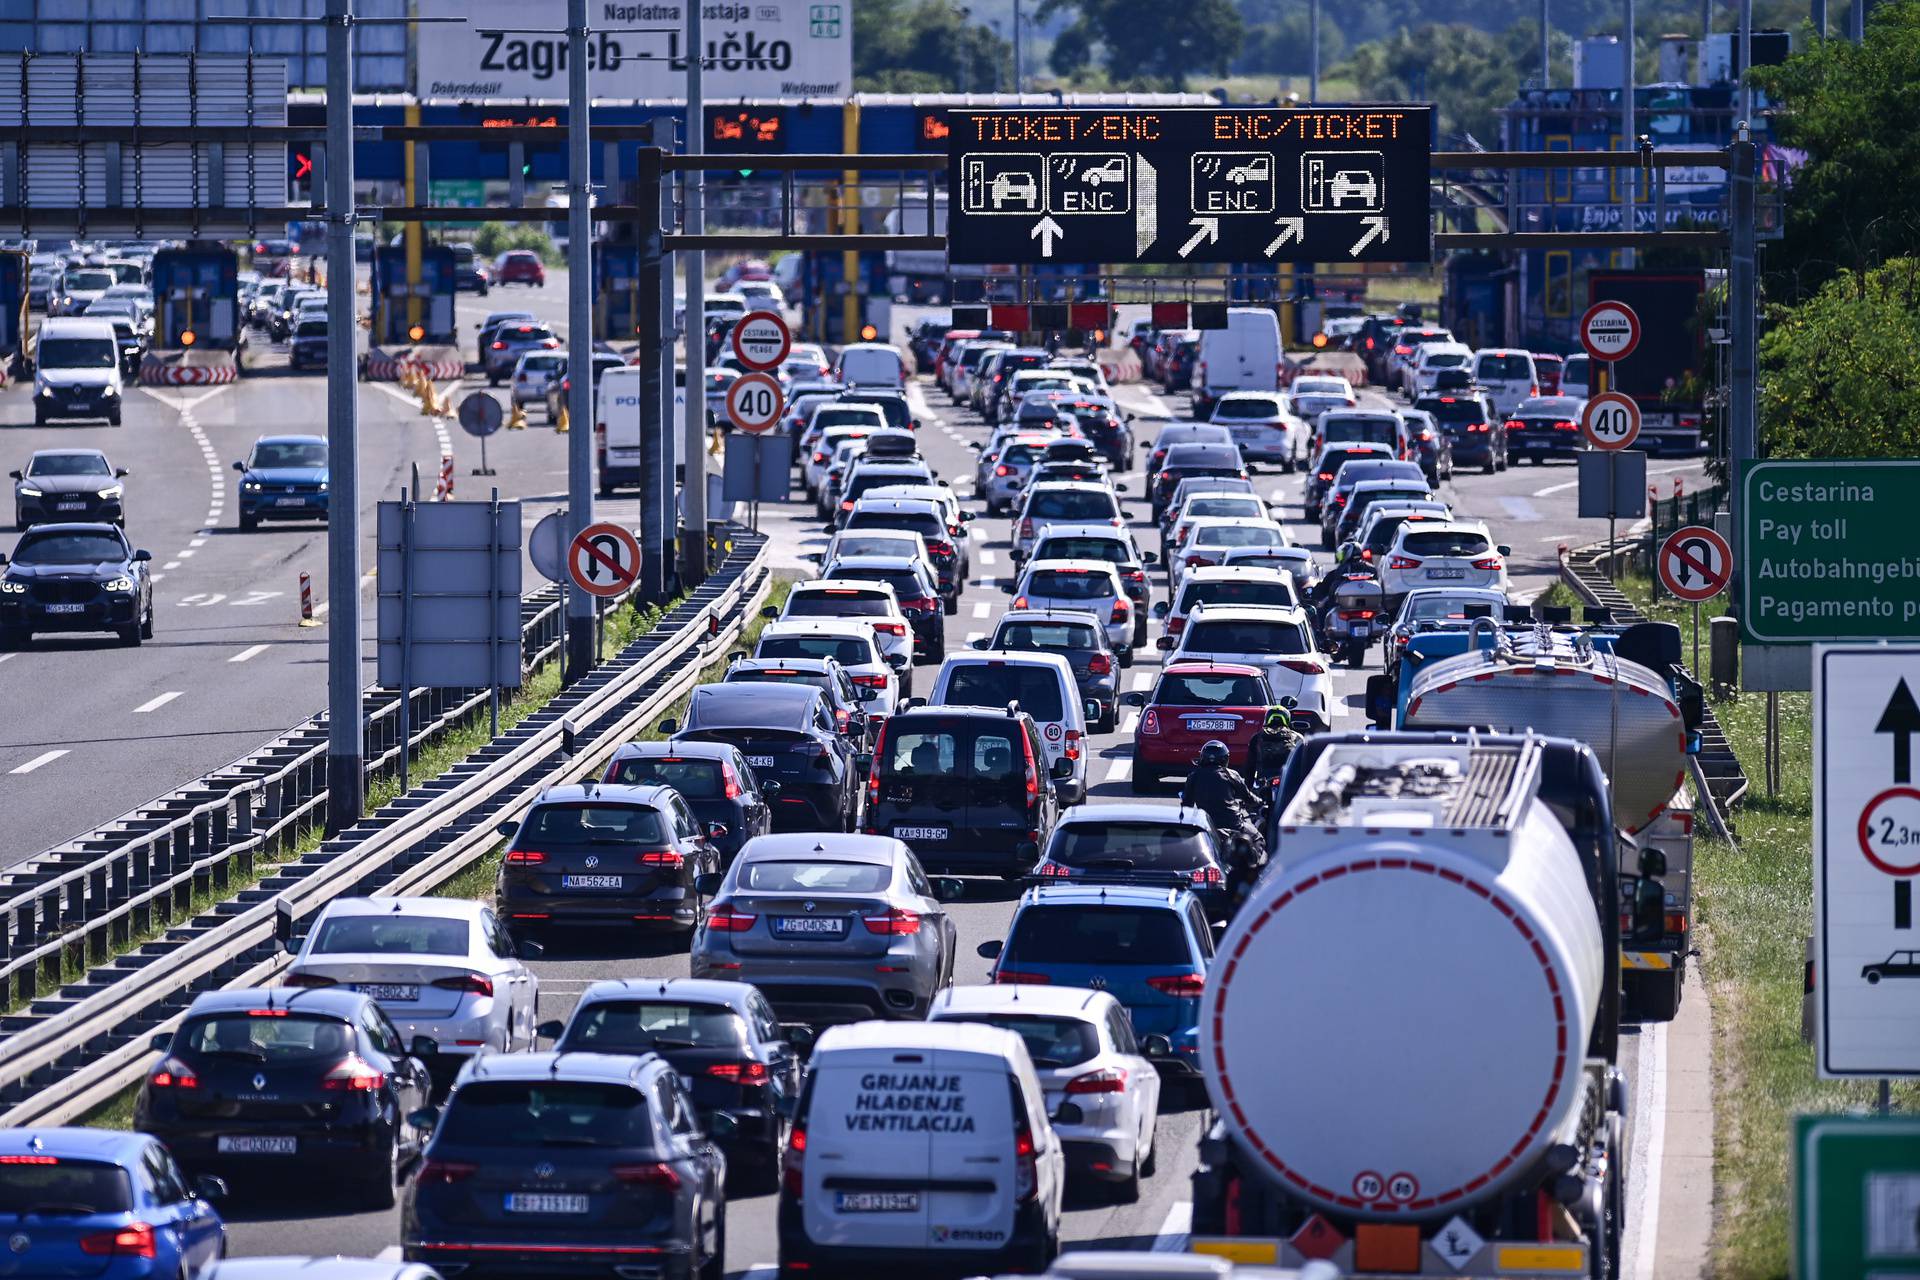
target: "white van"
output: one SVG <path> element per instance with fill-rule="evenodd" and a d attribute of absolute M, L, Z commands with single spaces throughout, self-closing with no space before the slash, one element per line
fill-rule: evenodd
<path fill-rule="evenodd" d="M 900 349 L 892 344 L 876 343 L 855 343 L 843 348 L 834 374 L 837 380 L 847 387 L 881 387 L 904 389 L 907 373 L 907 363 Z"/>
<path fill-rule="evenodd" d="M 1590 393 L 1591 360 L 1584 352 L 1568 355 L 1563 363 L 1560 387 L 1560 395 L 1587 399 Z"/>
<path fill-rule="evenodd" d="M 62 317 L 45 319 L 38 330 L 34 350 L 34 406 L 36 426 L 57 419 L 104 419 L 113 427 L 121 424 L 124 385 L 121 373 L 121 353 L 113 324 L 104 318 Z"/>
<path fill-rule="evenodd" d="M 832 1027 L 821 1035 L 814 1049 L 788 1149 L 776 1216 L 780 1274 L 863 1275 L 868 1267 L 921 1265 L 964 1274 L 1044 1270 L 1057 1251 L 1066 1160 L 1023 1038 L 1015 1032 L 985 1024 L 872 1022 Z"/>
<path fill-rule="evenodd" d="M 642 370 L 637 365 L 607 368 L 600 378 L 595 402 L 594 437 L 598 475 L 598 495 L 608 498 L 617 486 L 638 486 L 642 480 L 642 438 L 641 421 Z M 677 370 L 674 397 L 674 427 L 668 436 L 677 441 L 685 415 L 684 370 Z M 678 451 L 668 448 L 668 458 Z"/>
<path fill-rule="evenodd" d="M 1518 349 L 1481 349 L 1473 356 L 1472 373 L 1474 382 L 1484 389 L 1495 412 L 1503 418 L 1511 415 L 1522 402 L 1539 394 L 1538 374 L 1530 352 Z"/>
<path fill-rule="evenodd" d="M 1055 783 L 1061 805 L 1083 803 L 1087 792 L 1087 764 L 1090 751 L 1084 705 L 1068 658 L 1058 653 L 983 650 L 950 656 L 941 663 L 928 704 L 1003 708 L 1014 701 L 1035 720 L 1045 745 L 1049 772 L 1062 758 L 1072 763 L 1072 775 Z"/>
<path fill-rule="evenodd" d="M 1195 417 L 1204 420 L 1211 416 L 1212 404 L 1226 390 L 1279 391 L 1284 352 L 1277 317 L 1270 309 L 1254 307 L 1230 307 L 1227 329 L 1206 331 L 1202 335 L 1192 383 Z"/>

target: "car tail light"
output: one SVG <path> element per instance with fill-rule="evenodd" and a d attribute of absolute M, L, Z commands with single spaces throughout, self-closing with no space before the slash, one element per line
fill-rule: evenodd
<path fill-rule="evenodd" d="M 1321 663 L 1312 659 L 1282 659 L 1277 664 L 1282 667 L 1301 674 L 1314 675 L 1324 674 L 1326 669 Z"/>
<path fill-rule="evenodd" d="M 515 377 L 515 381 L 523 383 L 528 380 L 528 376 L 524 371 L 516 374 Z"/>
<path fill-rule="evenodd" d="M 1413 350 L 1412 346 L 1405 344 L 1398 344 L 1394 349 L 1394 355 L 1404 356 L 1411 354 Z"/>
<path fill-rule="evenodd" d="M 813 456 L 814 463 L 819 464 L 823 464 L 829 461 L 829 456 L 826 452 L 820 451 L 816 451 Z"/>
<path fill-rule="evenodd" d="M 743 932 L 751 929 L 757 918 L 757 914 L 742 913 L 727 903 L 715 903 L 708 909 L 707 924 L 710 929 L 722 932 Z"/>
<path fill-rule="evenodd" d="M 490 997 L 494 994 L 494 984 L 492 979 L 485 975 L 474 973 L 469 973 L 435 980 L 431 985 L 438 989 L 456 991 Z"/>
<path fill-rule="evenodd" d="M 1025 609 L 1029 607 L 1029 599 L 1024 595 L 1019 595 L 1014 601 L 1012 607 L 1017 610 L 1020 609 Z"/>
<path fill-rule="evenodd" d="M 1148 735 L 1158 735 L 1160 731 L 1157 709 L 1149 708 L 1145 710 L 1140 726 L 1140 733 Z"/>
<path fill-rule="evenodd" d="M 1071 868 L 1048 859 L 1044 859 L 1037 868 L 1035 874 L 1045 878 L 1068 878 L 1072 876 L 1073 872 Z"/>
<path fill-rule="evenodd" d="M 1323 482 L 1331 482 L 1334 478 L 1334 473 L 1322 471 L 1317 474 L 1316 478 Z"/>
<path fill-rule="evenodd" d="M 1117 624 L 1130 620 L 1130 605 L 1125 599 L 1116 599 L 1110 613 L 1110 623 Z"/>
<path fill-rule="evenodd" d="M 281 986 L 300 988 L 318 988 L 335 986 L 336 979 L 316 974 L 293 972 L 284 976 L 281 982 Z"/>
<path fill-rule="evenodd" d="M 18 1165 L 55 1166 L 60 1163 L 60 1158 L 55 1156 L 41 1155 L 10 1154 L 0 1156 L 0 1165 Z"/>
<path fill-rule="evenodd" d="M 884 936 L 904 936 L 917 934 L 922 926 L 920 914 L 902 909 L 894 908 L 880 914 L 863 917 L 863 922 L 869 933 Z"/>
<path fill-rule="evenodd" d="M 886 687 L 888 676 L 880 674 L 865 673 L 852 675 L 850 678 L 854 684 L 875 689 Z"/>
<path fill-rule="evenodd" d="M 1214 562 L 1208 557 L 1197 554 L 1187 556 L 1185 562 L 1188 568 L 1211 567 Z"/>
<path fill-rule="evenodd" d="M 1167 619 L 1166 630 L 1167 634 L 1176 637 L 1183 633 L 1187 620 L 1184 616 L 1172 616 Z"/>
<path fill-rule="evenodd" d="M 1005 464 L 999 464 L 995 470 L 995 476 L 1004 478 L 1012 474 L 1012 468 Z"/>
<path fill-rule="evenodd" d="M 797 1123 L 791 1131 L 783 1165 L 782 1180 L 782 1192 L 797 1202 L 802 1195 L 805 1151 L 807 1144 L 807 1136 L 805 1126 Z"/>
<path fill-rule="evenodd" d="M 954 547 L 950 542 L 937 541 L 928 544 L 928 549 L 931 554 L 938 557 L 951 557 L 954 553 Z"/>
<path fill-rule="evenodd" d="M 1166 995 L 1182 998 L 1197 998 L 1204 993 L 1204 975 L 1196 971 L 1187 974 L 1154 976 L 1146 979 L 1146 984 L 1152 989 Z"/>
<path fill-rule="evenodd" d="M 501 340 L 495 340 L 491 345 L 491 349 L 497 351 L 506 349 L 506 343 Z"/>
<path fill-rule="evenodd" d="M 642 852 L 638 857 L 639 864 L 650 866 L 677 869 L 685 865 L 684 854 L 674 850 L 655 850 Z"/>
<path fill-rule="evenodd" d="M 1490 433 L 1492 427 L 1487 423 L 1468 423 L 1465 429 L 1467 433 Z"/>
<path fill-rule="evenodd" d="M 466 1180 L 478 1172 L 480 1166 L 472 1163 L 430 1158 L 422 1162 L 416 1180 L 423 1185 L 450 1185 Z"/>
<path fill-rule="evenodd" d="M 1501 558 L 1495 556 L 1476 559 L 1471 562 L 1473 568 L 1488 571 L 1497 571 L 1503 567 Z"/>
<path fill-rule="evenodd" d="M 897 637 L 905 636 L 907 629 L 905 622 L 880 621 L 872 624 L 876 632 Z"/>
<path fill-rule="evenodd" d="M 1338 616 L 1347 620 L 1369 620 L 1376 616 L 1375 610 L 1337 610 Z"/>
<path fill-rule="evenodd" d="M 1040 776 L 1031 741 L 1024 732 L 1019 734 L 1024 754 L 1024 783 L 1028 807 L 1032 809 L 1038 805 L 1040 800 Z"/>
<path fill-rule="evenodd" d="M 1111 658 L 1106 653 L 1097 653 L 1089 660 L 1088 669 L 1090 674 L 1097 675 L 1106 675 L 1111 673 L 1113 666 Z"/>
<path fill-rule="evenodd" d="M 1195 886 L 1210 887 L 1218 887 L 1224 885 L 1225 879 L 1222 870 L 1217 866 L 1208 866 L 1194 869 L 1191 875 L 1191 881 Z"/>
<path fill-rule="evenodd" d="M 82 1253 L 92 1256 L 136 1257 L 151 1259 L 156 1258 L 156 1243 L 153 1226 L 143 1222 L 135 1222 L 116 1229 L 89 1233 L 80 1237 L 79 1244 Z"/>
<path fill-rule="evenodd" d="M 937 600 L 931 597 L 917 597 L 900 602 L 903 609 L 927 613 L 938 612 L 941 606 Z"/>
<path fill-rule="evenodd" d="M 1526 425 L 1523 421 L 1515 419 L 1510 419 L 1505 421 L 1503 425 L 1505 430 L 1509 432 L 1517 432 L 1524 431 Z"/>
<path fill-rule="evenodd" d="M 1123 576 L 1127 582 L 1143 584 L 1146 582 L 1146 575 L 1143 569 L 1136 569 L 1124 571 Z"/>
<path fill-rule="evenodd" d="M 385 1085 L 385 1075 L 364 1060 L 355 1055 L 350 1055 L 324 1077 L 322 1083 L 323 1090 L 332 1091 L 374 1093 Z"/>
<path fill-rule="evenodd" d="M 1048 975 L 1036 973 L 1001 969 L 991 974 L 993 983 L 1009 985 L 1050 985 L 1052 980 Z"/>
<path fill-rule="evenodd" d="M 1556 420 L 1552 425 L 1553 429 L 1557 431 L 1573 432 L 1579 429 L 1576 422 L 1569 420 Z"/>
<path fill-rule="evenodd" d="M 739 799 L 743 794 L 743 788 L 738 777 L 732 769 L 730 764 L 722 762 L 722 770 L 725 799 Z M 840 714 L 845 715 L 844 709 Z"/>
<path fill-rule="evenodd" d="M 192 1068 L 176 1057 L 168 1057 L 162 1061 L 149 1078 L 149 1085 L 157 1088 L 198 1089 L 199 1082 Z M 49 1162 L 54 1158 L 48 1157 Z"/>
<path fill-rule="evenodd" d="M 850 711 L 845 708 L 836 708 L 834 712 L 836 729 L 842 733 L 846 732 L 850 722 Z M 737 783 L 729 782 L 729 798 L 737 798 L 738 794 Z"/>
<path fill-rule="evenodd" d="M 1128 1080 L 1127 1072 L 1121 1068 L 1106 1068 L 1081 1075 L 1069 1080 L 1063 1092 L 1068 1096 L 1125 1092 Z"/>
<path fill-rule="evenodd" d="M 1034 536 L 1035 531 L 1033 522 L 1031 518 L 1024 518 L 1021 522 L 1019 536 L 1023 538 L 1030 538 Z"/>
<path fill-rule="evenodd" d="M 1023 1122 L 1017 1130 L 1015 1138 L 1016 1172 L 1014 1187 L 1017 1200 L 1022 1203 L 1030 1203 L 1038 1195 L 1037 1150 L 1030 1128 Z"/>
<path fill-rule="evenodd" d="M 624 1186 L 670 1192 L 677 1192 L 681 1184 L 680 1176 L 669 1164 L 655 1162 L 615 1165 L 610 1170 L 613 1177 Z"/>
<path fill-rule="evenodd" d="M 1530 385 L 1529 392 L 1529 397 L 1538 397 L 1541 393 L 1540 385 L 1537 382 Z"/>
<path fill-rule="evenodd" d="M 538 865 L 546 863 L 549 859 L 549 855 L 544 852 L 528 850 L 510 850 L 505 857 L 505 862 L 510 865 Z"/>
<path fill-rule="evenodd" d="M 767 1083 L 771 1076 L 765 1063 L 754 1061 L 726 1062 L 709 1064 L 706 1068 L 706 1075 L 736 1083 L 757 1085 Z"/>
<path fill-rule="evenodd" d="M 851 512 L 854 508 L 855 504 L 853 500 L 849 499 L 841 501 L 840 508 L 843 512 Z"/>
<path fill-rule="evenodd" d="M 1423 563 L 1419 559 L 1404 555 L 1395 555 L 1390 558 L 1386 567 L 1391 570 L 1408 570 L 1418 568 Z"/>
<path fill-rule="evenodd" d="M 1066 729 L 1065 734 L 1065 743 L 1064 756 L 1070 760 L 1076 760 L 1080 758 L 1081 731 L 1074 729 Z"/>

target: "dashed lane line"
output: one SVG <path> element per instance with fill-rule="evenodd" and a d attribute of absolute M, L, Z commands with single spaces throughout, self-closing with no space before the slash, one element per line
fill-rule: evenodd
<path fill-rule="evenodd" d="M 183 696 L 183 691 L 170 691 L 160 694 L 132 710 L 132 714 L 143 714 L 152 712 Z"/>
<path fill-rule="evenodd" d="M 70 753 L 67 749 L 57 749 L 48 751 L 16 767 L 8 772 L 15 775 L 22 775 L 30 773 Z"/>
<path fill-rule="evenodd" d="M 229 663 L 242 663 L 250 660 L 271 647 L 269 643 L 260 643 L 248 647 L 228 659 Z"/>
<path fill-rule="evenodd" d="M 972 606 L 972 617 L 977 619 L 991 617 L 992 607 L 988 601 L 975 601 Z"/>

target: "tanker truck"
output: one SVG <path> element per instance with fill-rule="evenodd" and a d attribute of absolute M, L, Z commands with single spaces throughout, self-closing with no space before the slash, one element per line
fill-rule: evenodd
<path fill-rule="evenodd" d="M 1201 1009 L 1200 1068 L 1212 1110 L 1193 1177 L 1193 1250 L 1260 1265 L 1297 1266 L 1325 1258 L 1347 1276 L 1613 1277 L 1617 1270 L 1626 1168 L 1626 1093 L 1618 1062 L 1618 890 L 1607 782 L 1592 751 L 1573 740 L 1461 733 L 1316 735 L 1296 750 L 1280 782 L 1278 839 L 1266 871 L 1220 940 Z"/>
<path fill-rule="evenodd" d="M 1609 779 L 1613 811 L 1622 835 L 1619 851 L 1624 913 L 1634 921 L 1622 940 L 1626 1016 L 1650 1021 L 1671 1021 L 1679 1007 L 1690 937 L 1694 810 L 1685 783 L 1688 754 L 1696 750 L 1703 706 L 1700 688 L 1682 665 L 1679 628 L 1662 622 L 1611 626 L 1597 610 L 1586 626 L 1572 626 L 1570 610 L 1544 610 L 1536 622 L 1525 606 L 1515 606 L 1503 627 L 1486 615 L 1418 630 L 1399 648 L 1391 674 L 1368 681 L 1368 715 L 1377 726 L 1408 729 L 1486 729 L 1567 737 L 1591 745 Z"/>

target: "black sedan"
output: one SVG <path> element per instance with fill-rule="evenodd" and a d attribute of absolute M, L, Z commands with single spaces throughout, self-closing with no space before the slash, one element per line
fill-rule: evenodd
<path fill-rule="evenodd" d="M 153 603 L 148 550 L 133 550 L 121 529 L 112 524 L 52 524 L 35 526 L 20 537 L 10 560 L 0 555 L 0 648 L 12 649 L 24 646 L 35 632 L 114 631 L 125 645 L 136 646 L 153 635 Z"/>
<path fill-rule="evenodd" d="M 535 802 L 522 822 L 502 824 L 500 832 L 510 837 L 496 880 L 497 906 L 516 936 L 535 935 L 554 925 L 566 923 L 693 931 L 703 918 L 703 901 L 694 884 L 698 876 L 721 868 L 711 829 L 701 825 L 685 799 L 670 787 L 590 784 L 549 787 Z"/>
<path fill-rule="evenodd" d="M 1551 396 L 1530 398 L 1522 402 L 1504 424 L 1509 454 L 1516 458 L 1525 457 L 1538 466 L 1547 458 L 1576 458 L 1584 443 L 1579 421 L 1586 401 L 1578 397 Z"/>
<path fill-rule="evenodd" d="M 871 751 L 877 726 L 868 713 L 865 704 L 880 699 L 882 690 L 854 683 L 844 667 L 833 658 L 754 658 L 742 656 L 734 660 L 723 676 L 723 683 L 744 683 L 749 682 L 808 685 L 822 690 L 826 696 L 836 726 L 854 741 L 858 752 Z"/>
<path fill-rule="evenodd" d="M 859 813 L 862 776 L 857 766 L 855 744 L 838 730 L 824 692 L 808 687 L 743 683 L 701 685 L 693 691 L 684 725 L 670 718 L 661 722 L 658 729 L 680 741 L 726 742 L 739 747 L 761 782 L 778 781 L 780 788 L 774 807 L 775 830 L 844 831 L 853 829 Z"/>
<path fill-rule="evenodd" d="M 729 862 L 745 842 L 770 830 L 770 805 L 781 789 L 777 782 L 760 782 L 738 748 L 730 744 L 699 742 L 632 742 L 617 749 L 602 778 L 605 783 L 629 786 L 667 786 L 680 793 L 704 828 L 725 862 Z"/>
<path fill-rule="evenodd" d="M 1232 445 L 1204 444 L 1178 444 L 1169 449 L 1166 458 L 1154 476 L 1149 495 L 1154 520 L 1158 520 L 1181 480 L 1192 477 L 1246 478 L 1248 474 L 1238 448 Z"/>
<path fill-rule="evenodd" d="M 103 452 L 95 449 L 72 448 L 36 450 L 25 468 L 8 473 L 14 481 L 15 524 L 22 532 L 34 524 L 52 521 L 100 521 L 125 527 L 124 485 L 120 481 L 130 473 L 126 469 L 112 467 Z"/>
<path fill-rule="evenodd" d="M 429 1072 L 421 1058 L 433 1056 L 438 1046 L 423 1036 L 403 1045 L 399 1032 L 371 996 L 341 988 L 315 990 L 273 988 L 209 992 L 197 995 L 176 1032 L 155 1034 L 150 1044 L 162 1057 L 149 1071 L 136 1097 L 133 1128 L 159 1137 L 189 1173 L 223 1173 L 237 1187 L 296 1181 L 313 1188 L 341 1187 L 365 1209 L 383 1209 L 393 1205 L 398 1174 L 424 1146 L 424 1135 L 409 1118 L 430 1099 Z"/>

